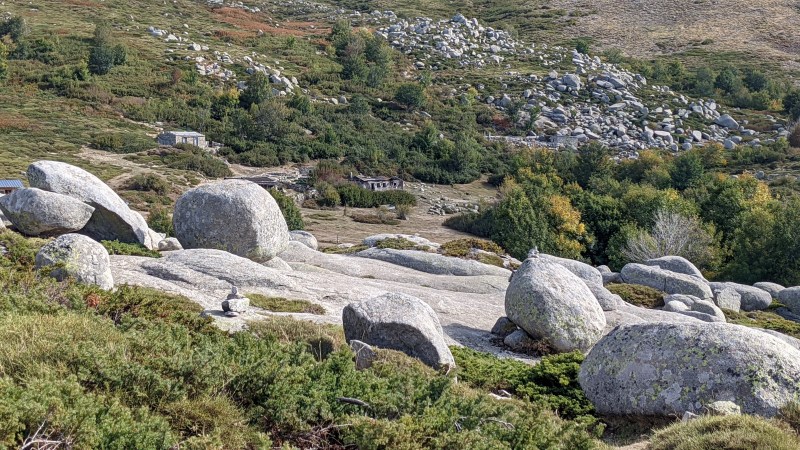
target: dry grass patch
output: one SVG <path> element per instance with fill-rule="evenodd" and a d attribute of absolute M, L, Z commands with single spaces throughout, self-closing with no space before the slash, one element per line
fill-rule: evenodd
<path fill-rule="evenodd" d="M 246 294 L 252 305 L 261 308 L 274 312 L 303 313 L 307 313 L 321 315 L 325 315 L 325 309 L 321 306 L 305 300 L 297 299 L 289 299 L 281 297 L 271 297 L 259 294 Z"/>

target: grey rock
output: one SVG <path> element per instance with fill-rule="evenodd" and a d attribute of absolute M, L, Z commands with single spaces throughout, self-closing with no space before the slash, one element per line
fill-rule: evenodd
<path fill-rule="evenodd" d="M 690 306 L 680 301 L 672 300 L 674 301 L 665 301 L 665 305 L 663 308 L 664 311 L 679 313 L 685 312 L 690 310 Z"/>
<path fill-rule="evenodd" d="M 222 301 L 221 305 L 224 312 L 232 311 L 240 314 L 246 312 L 250 305 L 249 299 L 242 297 L 244 298 L 233 298 Z"/>
<path fill-rule="evenodd" d="M 600 284 L 590 283 L 585 283 L 595 297 L 603 311 L 612 311 L 620 307 L 620 305 L 625 301 L 618 295 L 613 293 Z"/>
<path fill-rule="evenodd" d="M 784 304 L 792 313 L 796 314 L 800 314 L 800 286 L 793 287 L 787 288 L 779 292 L 777 298 L 778 302 Z"/>
<path fill-rule="evenodd" d="M 306 231 L 298 230 L 294 230 L 289 232 L 290 240 L 299 242 L 314 250 L 318 250 L 318 243 L 316 238 L 310 233 Z"/>
<path fill-rule="evenodd" d="M 579 383 L 600 414 L 669 416 L 680 411 L 701 412 L 704 404 L 720 400 L 731 401 L 741 406 L 744 413 L 773 417 L 785 402 L 798 394 L 797 380 L 800 375 L 800 351 L 786 345 L 782 340 L 753 329 L 727 323 L 649 323 L 619 326 L 601 339 L 587 356 L 580 369 Z"/>
<path fill-rule="evenodd" d="M 506 314 L 511 320 L 535 339 L 544 339 L 558 351 L 588 350 L 601 335 L 606 324 L 602 309 L 592 293 L 583 281 L 563 266 L 544 259 L 534 257 L 526 260 L 515 273 L 506 292 L 505 301 Z"/>
<path fill-rule="evenodd" d="M 614 283 L 622 283 L 622 279 L 620 273 L 616 272 L 609 272 L 607 273 L 601 273 L 601 274 L 603 281 L 603 285 L 606 285 Z"/>
<path fill-rule="evenodd" d="M 357 257 L 368 258 L 387 262 L 430 274 L 443 275 L 469 276 L 488 275 L 508 277 L 511 272 L 507 269 L 479 262 L 475 260 L 468 260 L 422 251 L 370 248 L 352 255 Z"/>
<path fill-rule="evenodd" d="M 741 407 L 735 403 L 730 401 L 716 401 L 705 405 L 706 410 L 709 415 L 718 416 L 741 415 Z"/>
<path fill-rule="evenodd" d="M 694 276 L 668 271 L 655 266 L 649 266 L 641 264 L 631 263 L 624 266 L 620 274 L 625 283 L 642 285 L 651 287 L 665 292 L 669 294 L 683 294 L 696 296 L 697 298 L 709 299 L 713 297 L 712 291 L 707 282 Z"/>
<path fill-rule="evenodd" d="M 535 347 L 536 341 L 529 336 L 526 332 L 520 329 L 515 330 L 504 338 L 503 343 L 512 350 L 521 353 L 526 353 Z"/>
<path fill-rule="evenodd" d="M 645 265 L 658 267 L 672 272 L 690 275 L 703 279 L 704 278 L 700 270 L 695 267 L 691 262 L 684 258 L 679 256 L 666 256 L 658 258 L 651 259 L 644 262 Z"/>
<path fill-rule="evenodd" d="M 733 289 L 741 295 L 741 309 L 745 311 L 763 310 L 769 307 L 772 302 L 772 296 L 767 292 L 761 289 L 755 287 L 729 282 L 712 282 L 710 285 L 712 289 L 720 289 L 729 288 Z"/>
<path fill-rule="evenodd" d="M 274 269 L 282 271 L 293 271 L 292 267 L 285 261 L 281 258 L 276 256 L 267 261 L 263 262 L 262 265 Z"/>
<path fill-rule="evenodd" d="M 375 360 L 377 359 L 377 354 L 370 345 L 358 340 L 350 340 L 350 347 L 355 356 L 355 364 L 356 370 L 364 370 L 370 368 Z"/>
<path fill-rule="evenodd" d="M 709 319 L 704 321 L 712 322 L 726 322 L 725 316 L 721 309 L 709 301 L 705 300 L 694 302 L 690 307 L 690 312 L 696 312 L 702 314 L 709 315 Z"/>
<path fill-rule="evenodd" d="M 539 257 L 558 264 L 566 268 L 586 283 L 603 284 L 603 277 L 599 270 L 588 264 L 578 261 L 554 256 L 546 254 L 539 254 Z"/>
<path fill-rule="evenodd" d="M 714 297 L 714 302 L 719 308 L 739 312 L 741 308 L 741 295 L 735 290 L 729 287 L 721 289 L 713 289 Z"/>
<path fill-rule="evenodd" d="M 177 238 L 171 237 L 162 240 L 158 242 L 158 251 L 171 251 L 184 250 Z"/>
<path fill-rule="evenodd" d="M 289 239 L 288 228 L 278 205 L 269 193 L 255 183 L 241 180 L 226 180 L 200 186 L 185 193 L 176 202 L 173 220 L 176 236 L 184 248 L 191 249 L 204 248 L 224 250 L 230 253 L 257 261 L 266 261 L 286 249 Z"/>
<path fill-rule="evenodd" d="M 600 265 L 602 266 L 598 266 L 597 269 L 601 274 L 608 273 L 612 273 L 611 269 L 606 265 Z"/>
<path fill-rule="evenodd" d="M 36 268 L 41 270 L 46 268 L 50 269 L 49 275 L 60 281 L 71 277 L 80 283 L 96 285 L 105 290 L 111 290 L 114 286 L 113 276 L 110 267 L 109 255 L 106 249 L 99 243 L 86 236 L 77 234 L 64 234 L 42 247 L 35 257 Z"/>
<path fill-rule="evenodd" d="M 34 188 L 17 190 L 7 195 L 0 197 L 0 208 L 17 230 L 26 235 L 33 236 L 52 236 L 79 231 L 85 226 L 92 216 L 95 209 L 81 201 L 65 195 L 49 192 Z"/>
<path fill-rule="evenodd" d="M 716 124 L 726 128 L 733 129 L 735 130 L 739 128 L 739 125 L 737 121 L 733 119 L 729 114 L 725 114 L 718 117 L 715 121 Z"/>
<path fill-rule="evenodd" d="M 117 240 L 128 243 L 140 243 L 151 249 L 155 248 L 156 243 L 152 242 L 147 224 L 140 214 L 135 213 L 127 205 L 112 189 L 95 176 L 84 170 L 65 163 L 53 161 L 38 161 L 28 166 L 27 175 L 31 187 L 69 196 L 95 208 L 91 218 L 81 232 L 97 240 Z"/>
<path fill-rule="evenodd" d="M 491 331 L 492 334 L 502 337 L 506 337 L 517 329 L 517 327 L 511 320 L 506 317 L 500 317 L 492 328 Z"/>
<path fill-rule="evenodd" d="M 443 331 L 438 318 L 432 308 L 422 301 L 409 295 L 397 293 L 388 293 L 359 303 L 351 303 L 342 310 L 342 321 L 346 339 L 350 342 L 355 339 L 377 347 L 398 350 L 419 359 L 426 364 L 437 369 L 444 366 L 455 367 L 455 362 L 443 336 Z"/>
<path fill-rule="evenodd" d="M 769 293 L 773 298 L 777 298 L 779 293 L 787 288 L 779 284 L 770 282 L 756 282 L 753 286 L 757 288 L 761 289 Z"/>

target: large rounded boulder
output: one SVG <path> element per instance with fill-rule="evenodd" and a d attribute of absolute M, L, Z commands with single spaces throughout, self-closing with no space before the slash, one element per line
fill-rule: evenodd
<path fill-rule="evenodd" d="M 157 245 L 152 241 L 147 224 L 140 214 L 134 212 L 128 206 L 112 189 L 92 174 L 82 169 L 62 162 L 52 161 L 39 161 L 30 165 L 27 170 L 27 177 L 31 187 L 68 196 L 87 204 L 94 208 L 93 214 L 81 232 L 97 240 L 117 240 L 128 243 L 140 243 L 151 249 Z"/>
<path fill-rule="evenodd" d="M 108 290 L 112 289 L 114 284 L 110 266 L 109 254 L 105 248 L 99 243 L 86 236 L 77 234 L 64 234 L 42 247 L 35 257 L 36 269 L 48 269 L 51 276 L 60 281 L 71 277 L 80 283 L 96 285 L 103 289 Z"/>
<path fill-rule="evenodd" d="M 81 230 L 90 220 L 95 209 L 88 205 L 71 197 L 34 188 L 17 190 L 7 195 L 0 197 L 0 208 L 19 232 L 29 236 L 53 236 L 75 232 Z"/>
<path fill-rule="evenodd" d="M 185 249 L 203 248 L 224 250 L 230 253 L 257 261 L 267 261 L 285 249 L 289 241 L 289 231 L 284 218 L 276 202 L 268 192 L 253 182 L 241 180 L 227 180 L 200 186 L 185 193 L 177 200 L 173 217 L 175 235 Z"/>
<path fill-rule="evenodd" d="M 514 274 L 506 292 L 505 301 L 506 314 L 514 323 L 536 339 L 543 339 L 559 351 L 588 350 L 602 335 L 606 322 L 602 308 L 586 284 L 577 276 L 563 266 L 544 258 L 532 257 L 526 260 Z"/>
<path fill-rule="evenodd" d="M 720 400 L 731 401 L 741 406 L 743 412 L 771 417 L 786 403 L 800 394 L 800 351 L 773 336 L 758 330 L 726 323 L 641 323 L 617 327 L 597 342 L 582 364 L 579 375 L 579 383 L 600 414 L 624 415 L 665 416 L 680 415 L 685 411 L 702 412 L 703 405 Z"/>
<path fill-rule="evenodd" d="M 389 293 L 358 303 L 352 303 L 345 307 L 342 313 L 343 326 L 347 343 L 357 340 L 373 346 L 401 351 L 420 360 L 424 363 L 437 369 L 446 366 L 455 367 L 454 359 L 444 339 L 444 334 L 437 316 L 431 307 L 420 299 L 402 293 Z"/>

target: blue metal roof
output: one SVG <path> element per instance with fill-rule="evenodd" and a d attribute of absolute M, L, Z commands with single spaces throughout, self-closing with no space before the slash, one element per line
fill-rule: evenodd
<path fill-rule="evenodd" d="M 16 188 L 20 189 L 25 187 L 24 186 L 20 180 L 0 180 L 0 188 Z"/>

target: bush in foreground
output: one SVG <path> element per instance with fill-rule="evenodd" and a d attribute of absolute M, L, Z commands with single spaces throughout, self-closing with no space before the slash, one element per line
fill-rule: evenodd
<path fill-rule="evenodd" d="M 655 433 L 647 450 L 787 450 L 800 448 L 800 440 L 794 432 L 784 424 L 752 416 L 741 415 L 739 416 L 705 416 L 689 422 L 677 423 Z"/>

